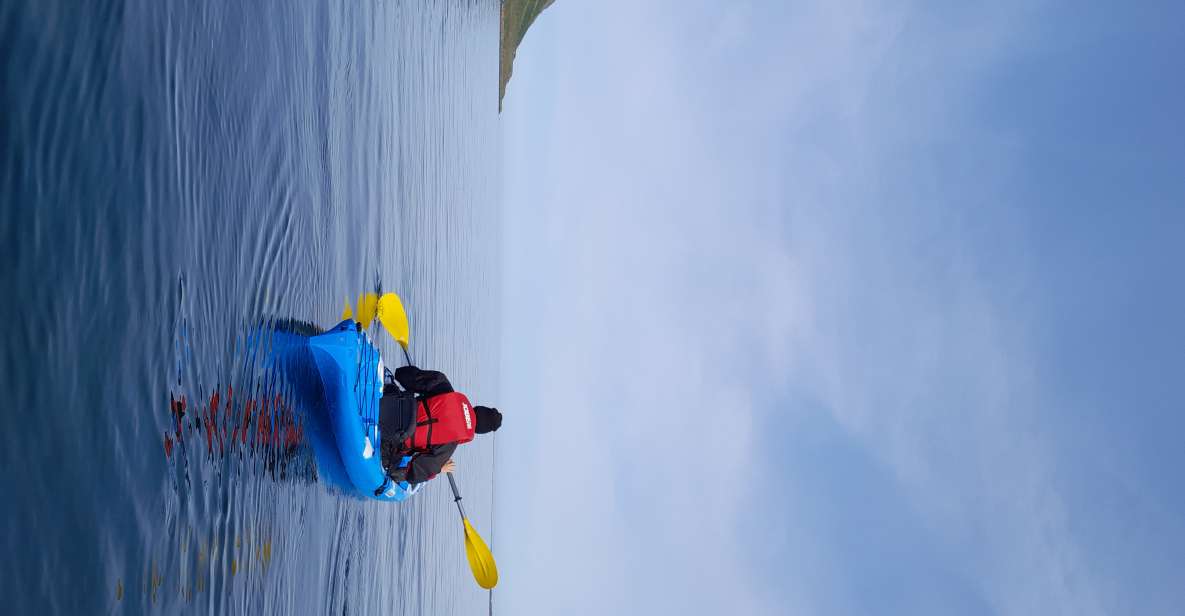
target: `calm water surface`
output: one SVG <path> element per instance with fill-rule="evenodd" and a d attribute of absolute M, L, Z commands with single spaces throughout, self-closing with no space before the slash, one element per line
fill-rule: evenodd
<path fill-rule="evenodd" d="M 0 5 L 3 112 L 0 116 L 0 273 L 4 293 L 0 383 L 5 398 L 0 441 L 6 557 L 0 561 L 0 591 L 7 613 L 482 613 L 488 598 L 469 578 L 459 525 L 446 484 L 432 485 L 402 506 L 352 500 L 332 490 L 303 437 L 302 402 L 285 378 L 266 369 L 251 333 L 258 324 L 289 317 L 327 326 L 337 321 L 345 298 L 379 288 L 402 294 L 412 319 L 412 346 L 421 365 L 440 368 L 475 399 L 496 402 L 498 234 L 497 2 L 64 2 L 11 0 Z M 490 540 L 493 439 L 481 439 L 459 455 L 459 480 L 471 518 Z M 397 346 L 380 336 L 388 362 L 398 364 Z"/>

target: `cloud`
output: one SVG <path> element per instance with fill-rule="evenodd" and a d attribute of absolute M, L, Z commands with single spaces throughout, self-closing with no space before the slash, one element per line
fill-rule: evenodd
<path fill-rule="evenodd" d="M 1035 39 L 1030 8 L 1006 6 L 938 14 L 868 1 L 785 6 L 744 3 L 651 6 L 562 3 L 550 10 L 527 39 L 507 101 L 507 406 L 515 409 L 515 429 L 498 436 L 498 551 L 505 572 L 497 603 L 509 613 L 804 613 L 874 611 L 876 596 L 859 596 L 859 564 L 831 554 L 853 528 L 835 528 L 809 512 L 837 494 L 859 499 L 859 487 L 810 483 L 791 452 L 799 444 L 769 426 L 834 424 L 887 489 L 888 503 L 920 539 L 939 545 L 927 558 L 965 586 L 964 597 L 935 597 L 911 606 L 936 614 L 972 604 L 996 613 L 1102 613 L 1113 593 L 1089 569 L 1050 468 L 1046 433 L 1035 420 L 1041 399 L 1025 334 L 1038 316 L 1011 301 L 1030 283 L 1022 273 L 1002 281 L 992 273 L 1021 257 L 995 255 L 992 245 L 1025 246 L 1025 222 L 1008 203 L 1016 140 L 986 133 L 970 112 L 992 70 Z M 821 453 L 826 464 L 851 465 L 851 453 Z"/>

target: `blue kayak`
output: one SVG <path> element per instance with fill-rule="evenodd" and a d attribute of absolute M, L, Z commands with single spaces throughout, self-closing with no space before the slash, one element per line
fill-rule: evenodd
<path fill-rule="evenodd" d="M 326 332 L 309 338 L 308 344 L 322 382 L 325 401 L 341 461 L 357 496 L 387 501 L 401 501 L 414 494 L 422 484 L 411 486 L 406 482 L 393 482 L 388 479 L 381 464 L 379 420 L 379 401 L 382 396 L 384 366 L 380 353 L 362 328 L 352 320 L 345 320 Z M 406 464 L 410 458 L 404 457 L 401 466 Z"/>

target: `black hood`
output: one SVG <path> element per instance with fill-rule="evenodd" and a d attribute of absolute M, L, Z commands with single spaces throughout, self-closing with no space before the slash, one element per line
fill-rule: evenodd
<path fill-rule="evenodd" d="M 500 426 L 502 422 L 502 415 L 496 408 L 481 406 L 475 406 L 476 421 L 475 432 L 481 434 L 492 432 L 497 430 Z"/>

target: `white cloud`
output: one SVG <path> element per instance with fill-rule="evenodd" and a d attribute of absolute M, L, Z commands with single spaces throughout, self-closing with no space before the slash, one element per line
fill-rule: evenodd
<path fill-rule="evenodd" d="M 978 279 L 978 255 L 960 243 L 967 224 L 932 147 L 976 128 L 962 125 L 957 113 L 971 86 L 1026 35 L 1022 12 L 999 9 L 934 19 L 870 2 L 808 4 L 782 14 L 735 3 L 725 9 L 562 3 L 548 10 L 520 52 L 505 118 L 508 147 L 507 403 L 515 428 L 499 434 L 498 545 L 504 575 L 497 604 L 508 613 L 815 613 L 845 602 L 845 564 L 829 559 L 825 535 L 784 551 L 785 585 L 770 589 L 742 538 L 769 533 L 770 541 L 790 541 L 772 529 L 750 527 L 759 482 L 778 482 L 777 447 L 754 432 L 757 421 L 807 411 L 778 405 L 779 396 L 791 391 L 815 400 L 900 482 L 901 497 L 917 510 L 935 539 L 964 554 L 959 571 L 994 610 L 1004 613 L 1101 613 L 1103 588 L 1086 571 L 1043 454 L 1042 435 L 1024 429 L 1037 398 L 1026 361 L 1023 314 L 995 297 L 999 288 Z M 976 188 L 1006 199 L 1004 146 L 988 144 Z M 554 70 L 540 74 L 531 59 L 545 53 Z M 780 517 L 786 526 L 807 523 L 790 507 Z"/>

